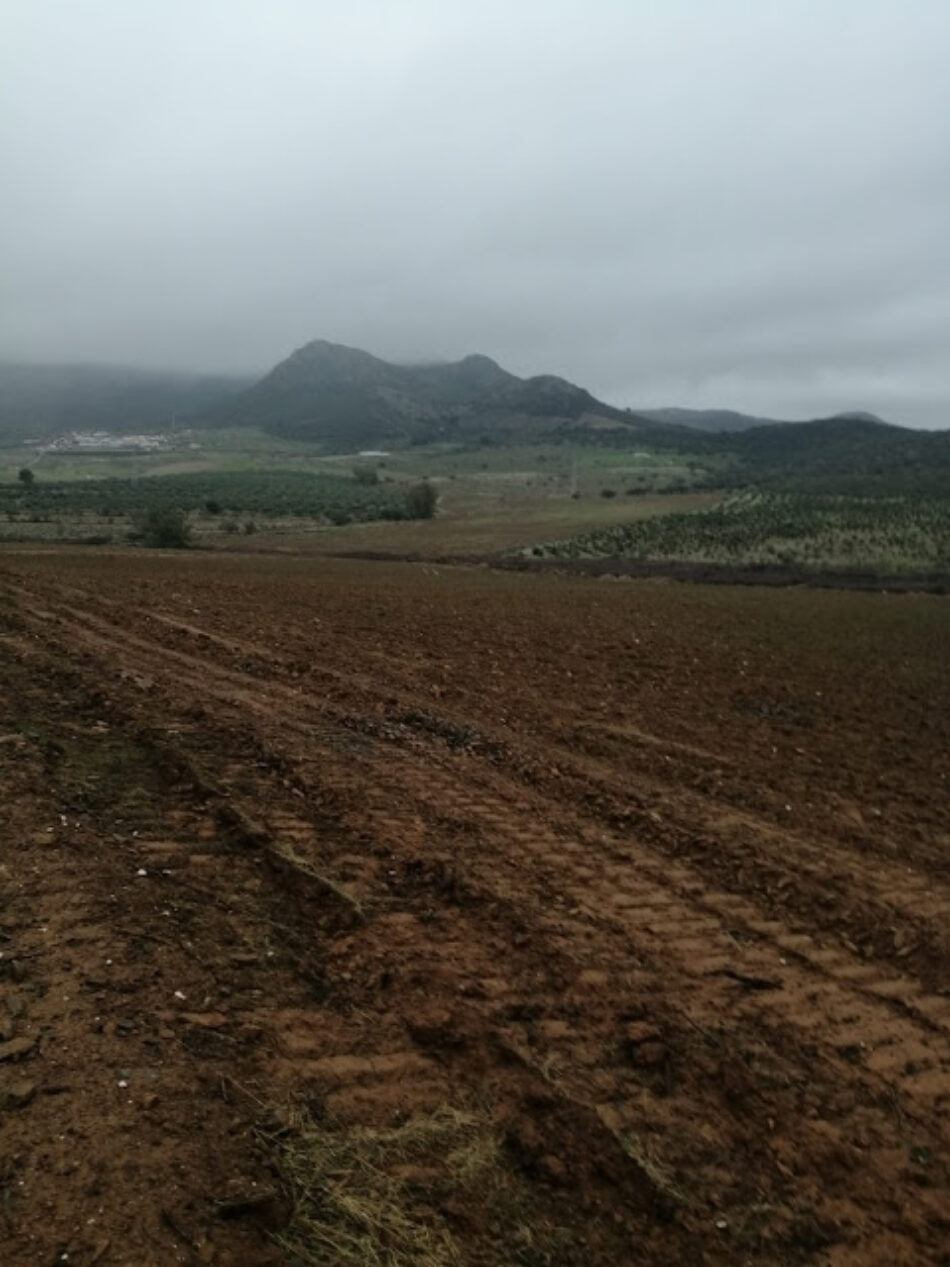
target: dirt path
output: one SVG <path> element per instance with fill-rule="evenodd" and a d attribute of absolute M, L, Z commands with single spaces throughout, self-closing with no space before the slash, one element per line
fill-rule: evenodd
<path fill-rule="evenodd" d="M 234 560 L 228 577 L 141 556 L 127 576 L 8 566 L 0 580 L 5 714 L 0 754 L 13 808 L 3 861 L 4 1002 L 13 1054 L 0 1064 L 8 1163 L 3 1187 L 14 1262 L 291 1262 L 267 1233 L 308 1234 L 285 1200 L 313 1123 L 342 1143 L 432 1122 L 434 1149 L 398 1159 L 400 1199 L 414 1226 L 439 1229 L 467 1262 L 934 1264 L 950 1245 L 950 1002 L 945 757 L 939 713 L 925 696 L 941 654 L 906 643 L 907 675 L 855 732 L 862 678 L 835 660 L 834 641 L 796 659 L 762 618 L 739 691 L 723 672 L 747 653 L 724 614 L 705 613 L 704 635 L 662 628 L 670 604 L 695 602 L 659 590 L 602 599 L 566 620 L 563 593 L 589 603 L 594 582 L 533 583 L 531 611 L 519 609 L 518 578 L 329 571 L 270 579 Z M 483 1168 L 472 1187 L 432 1155 L 451 1121 Z M 901 757 L 884 767 L 867 758 L 871 734 Z M 838 717 L 802 721 L 817 698 L 834 698 Z M 320 1153 L 325 1172 L 354 1174 L 354 1161 Z M 331 1223 L 326 1193 L 309 1234 Z M 615 647 L 638 637 L 634 667 Z"/>

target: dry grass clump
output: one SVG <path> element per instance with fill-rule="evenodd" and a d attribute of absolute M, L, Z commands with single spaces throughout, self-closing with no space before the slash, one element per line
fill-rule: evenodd
<path fill-rule="evenodd" d="M 307 1267 L 454 1267 L 475 1260 L 487 1267 L 540 1267 L 560 1261 L 566 1234 L 538 1214 L 525 1181 L 511 1165 L 486 1113 L 447 1106 L 389 1129 L 355 1128 L 305 1120 L 285 1143 L 284 1174 L 295 1200 L 294 1218 L 279 1240 L 295 1262 Z"/>
<path fill-rule="evenodd" d="M 285 1149 L 284 1168 L 297 1202 L 294 1217 L 282 1243 L 307 1267 L 450 1267 L 461 1262 L 460 1251 L 443 1217 L 428 1202 L 481 1181 L 485 1173 L 498 1165 L 498 1148 L 486 1122 L 473 1113 L 447 1107 L 389 1129 L 346 1129 L 306 1122 Z"/>

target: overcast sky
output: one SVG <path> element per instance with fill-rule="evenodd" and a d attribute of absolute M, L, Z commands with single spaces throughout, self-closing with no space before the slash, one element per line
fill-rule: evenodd
<path fill-rule="evenodd" d="M 261 372 L 312 337 L 344 342 L 393 360 L 440 359 L 483 351 L 517 373 L 558 372 L 616 404 L 730 407 L 794 418 L 860 407 L 910 425 L 950 426 L 950 0 L 506 0 L 0 0 L 0 164 L 0 357 Z"/>

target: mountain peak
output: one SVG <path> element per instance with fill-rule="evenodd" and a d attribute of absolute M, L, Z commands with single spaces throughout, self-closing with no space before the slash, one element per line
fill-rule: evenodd
<path fill-rule="evenodd" d="M 855 421 L 883 425 L 887 425 L 883 419 L 872 413 L 865 411 L 856 410 L 841 412 L 834 415 L 832 420 L 851 421 Z"/>
<path fill-rule="evenodd" d="M 382 366 L 388 364 L 360 349 L 322 339 L 318 339 L 309 342 L 298 348 L 276 368 L 289 363 L 312 363 L 330 366 L 337 365 L 360 365 L 373 364 Z"/>

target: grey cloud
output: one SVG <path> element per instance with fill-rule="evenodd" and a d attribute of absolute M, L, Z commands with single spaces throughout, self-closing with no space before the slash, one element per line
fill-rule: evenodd
<path fill-rule="evenodd" d="M 0 61 L 0 142 L 7 181 L 0 216 L 0 354 L 38 359 L 93 359 L 212 369 L 262 369 L 310 337 L 326 337 L 404 360 L 485 351 L 519 373 L 560 372 L 619 404 L 728 405 L 793 416 L 864 407 L 914 425 L 950 425 L 950 370 L 940 363 L 950 332 L 950 123 L 950 8 L 938 0 L 743 3 L 525 0 L 519 5 L 306 0 L 137 0 L 6 0 L 8 38 Z"/>

